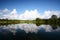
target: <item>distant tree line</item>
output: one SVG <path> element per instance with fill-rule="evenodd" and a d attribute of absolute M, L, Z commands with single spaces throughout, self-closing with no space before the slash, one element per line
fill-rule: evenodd
<path fill-rule="evenodd" d="M 60 24 L 60 16 L 59 19 L 56 15 L 52 15 L 51 18 L 47 19 L 44 19 L 36 18 L 36 20 L 10 20 L 6 18 L 7 19 L 0 19 L 0 23 L 34 23 L 39 25 L 42 24 Z"/>
<path fill-rule="evenodd" d="M 54 27 L 52 28 L 56 28 L 58 24 L 60 27 L 60 16 L 59 19 L 56 15 L 52 15 L 51 18 L 47 19 L 44 19 L 36 18 L 36 25 L 38 26 L 42 24 L 48 24 L 52 26 Z"/>
<path fill-rule="evenodd" d="M 14 24 L 20 23 L 20 20 L 14 20 L 4 19 L 0 19 L 0 25 L 3 25 Z"/>
<path fill-rule="evenodd" d="M 51 18 L 47 19 L 44 19 L 36 18 L 36 20 L 10 20 L 6 18 L 7 19 L 0 19 L 0 25 L 4 24 L 3 25 L 13 24 L 26 23 L 32 23 L 37 25 L 38 26 L 42 24 L 48 24 L 53 26 L 53 28 L 56 28 L 58 24 L 60 27 L 60 16 L 59 19 L 56 15 L 52 15 Z"/>

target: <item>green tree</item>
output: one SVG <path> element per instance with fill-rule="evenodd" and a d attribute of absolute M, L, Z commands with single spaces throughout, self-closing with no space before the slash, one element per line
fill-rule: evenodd
<path fill-rule="evenodd" d="M 56 15 L 52 15 L 51 20 L 52 25 L 53 24 L 57 24 L 57 16 Z"/>
<path fill-rule="evenodd" d="M 39 26 L 40 24 L 40 19 L 38 18 L 36 18 L 36 25 Z"/>
<path fill-rule="evenodd" d="M 57 19 L 57 16 L 56 15 L 52 15 L 51 19 L 54 19 L 52 20 Z"/>
<path fill-rule="evenodd" d="M 60 16 L 58 19 L 58 23 L 60 26 Z"/>

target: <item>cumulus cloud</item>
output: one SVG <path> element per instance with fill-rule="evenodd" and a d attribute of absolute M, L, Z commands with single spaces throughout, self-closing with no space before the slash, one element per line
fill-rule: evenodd
<path fill-rule="evenodd" d="M 11 13 L 6 16 L 10 19 L 17 19 L 18 17 L 18 15 L 16 9 L 12 9 L 14 10 L 10 12 Z"/>
<path fill-rule="evenodd" d="M 0 19 L 6 19 L 6 15 L 10 13 L 10 11 L 6 8 L 2 10 L 0 10 Z"/>
<path fill-rule="evenodd" d="M 27 10 L 26 9 L 24 13 L 20 15 L 20 19 L 27 20 L 25 19 L 30 20 L 35 19 L 40 16 L 40 15 L 37 9 L 33 10 L 30 10 L 32 11 Z"/>
<path fill-rule="evenodd" d="M 58 11 L 53 11 L 47 10 L 49 11 L 45 11 L 42 16 L 42 18 L 46 19 L 51 18 L 52 15 L 56 15 L 58 18 L 60 16 L 60 12 Z"/>
<path fill-rule="evenodd" d="M 12 19 L 17 19 L 18 17 L 18 15 L 16 9 L 14 9 L 11 11 L 6 8 L 5 9 L 0 11 L 0 18 L 3 19 L 7 19 L 5 18 Z"/>
<path fill-rule="evenodd" d="M 33 20 L 37 18 L 41 18 L 46 19 L 50 18 L 52 15 L 57 15 L 58 18 L 60 15 L 60 11 L 52 11 L 48 10 L 43 12 L 41 16 L 41 12 L 40 14 L 39 10 L 36 9 L 32 10 L 26 10 L 22 13 L 18 14 L 17 10 L 15 9 L 14 9 L 11 11 L 6 8 L 2 10 L 0 10 L 0 19 L 6 19 L 6 18 L 10 19 L 14 19 L 27 20 Z"/>
<path fill-rule="evenodd" d="M 3 10 L 1 11 L 3 12 L 6 13 L 4 12 L 8 12 L 10 11 L 6 8 Z"/>
<path fill-rule="evenodd" d="M 44 15 L 43 13 L 42 18 L 50 18 L 51 14 L 51 12 L 49 11 L 44 11 Z"/>

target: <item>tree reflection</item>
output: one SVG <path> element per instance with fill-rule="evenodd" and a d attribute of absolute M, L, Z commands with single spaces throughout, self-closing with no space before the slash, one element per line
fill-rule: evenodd
<path fill-rule="evenodd" d="M 51 25 L 53 29 L 57 29 L 57 26 L 59 25 L 55 25 L 53 24 Z"/>

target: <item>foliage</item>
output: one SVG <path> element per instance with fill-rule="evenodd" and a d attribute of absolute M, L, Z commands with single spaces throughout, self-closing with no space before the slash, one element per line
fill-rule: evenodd
<path fill-rule="evenodd" d="M 57 24 L 58 25 L 60 26 L 60 16 L 58 19 L 56 15 L 52 15 L 50 19 L 44 19 L 36 18 L 36 25 L 39 26 L 41 24 L 48 24 L 53 26 L 53 29 L 57 28 Z"/>
<path fill-rule="evenodd" d="M 50 19 L 44 19 L 36 18 L 36 20 L 12 20 L 4 19 L 0 19 L 0 25 L 5 24 L 14 24 L 25 23 L 29 24 L 30 22 L 32 24 L 33 23 L 37 25 L 38 26 L 42 24 L 49 24 L 53 26 L 54 29 L 54 25 L 59 25 L 60 27 L 60 16 L 58 19 L 56 15 L 52 15 Z M 55 26 L 55 28 L 56 28 L 56 27 Z"/>

